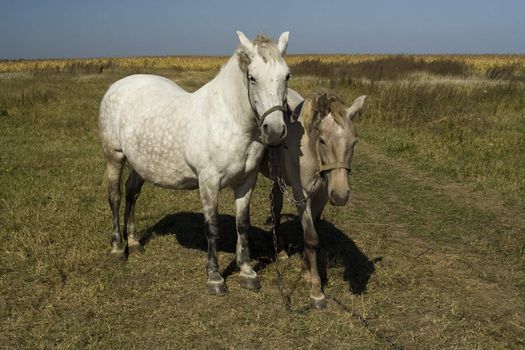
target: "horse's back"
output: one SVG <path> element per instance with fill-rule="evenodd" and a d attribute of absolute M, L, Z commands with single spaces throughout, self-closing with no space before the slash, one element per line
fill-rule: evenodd
<path fill-rule="evenodd" d="M 112 84 L 102 99 L 99 116 L 99 126 L 103 145 L 105 150 L 121 148 L 119 137 L 121 128 L 125 121 L 132 121 L 145 115 L 150 115 L 155 113 L 155 109 L 158 111 L 162 110 L 166 104 L 181 96 L 188 94 L 185 90 L 169 79 L 160 76 L 143 74 L 137 74 L 123 78 Z"/>
<path fill-rule="evenodd" d="M 104 96 L 102 101 L 101 112 L 101 117 L 107 117 L 106 113 L 114 113 L 123 108 L 129 109 L 131 108 L 136 109 L 141 106 L 149 109 L 151 104 L 166 101 L 188 94 L 185 90 L 172 81 L 166 78 L 160 76 L 143 74 L 137 74 L 123 78 L 112 84 Z"/>

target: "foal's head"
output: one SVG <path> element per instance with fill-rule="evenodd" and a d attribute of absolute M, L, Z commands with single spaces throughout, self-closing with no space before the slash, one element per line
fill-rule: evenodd
<path fill-rule="evenodd" d="M 241 70 L 245 75 L 248 93 L 249 102 L 259 121 L 262 140 L 269 145 L 279 145 L 286 135 L 286 126 L 284 122 L 284 107 L 286 103 L 287 84 L 290 77 L 290 71 L 283 58 L 288 42 L 288 32 L 282 33 L 277 44 L 266 36 L 260 35 L 252 42 L 241 32 L 237 32 L 241 43 L 237 51 L 239 65 Z"/>
<path fill-rule="evenodd" d="M 351 168 L 351 162 L 354 148 L 357 138 L 352 119 L 361 112 L 366 96 L 358 97 L 348 109 L 338 96 L 330 92 L 315 92 L 305 99 L 301 113 L 301 120 L 310 138 L 315 144 L 315 151 L 320 172 L 327 182 L 329 200 L 332 205 L 341 206 L 347 203 L 349 196 L 348 174 Z"/>

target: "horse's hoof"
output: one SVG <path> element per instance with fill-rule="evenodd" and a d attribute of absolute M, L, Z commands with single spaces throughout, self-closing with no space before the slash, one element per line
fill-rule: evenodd
<path fill-rule="evenodd" d="M 327 305 L 326 297 L 323 295 L 320 297 L 312 296 L 311 294 L 310 299 L 310 304 L 312 308 L 317 309 L 325 309 Z"/>
<path fill-rule="evenodd" d="M 112 260 L 116 262 L 120 262 L 125 261 L 127 257 L 126 258 L 125 250 L 112 250 L 110 255 Z"/>
<path fill-rule="evenodd" d="M 260 278 L 258 276 L 252 277 L 241 276 L 243 275 L 239 276 L 239 283 L 241 287 L 246 289 L 253 290 L 257 290 L 261 288 Z"/>
<path fill-rule="evenodd" d="M 218 296 L 224 296 L 226 295 L 228 291 L 224 281 L 208 281 L 207 284 L 208 290 L 210 294 Z"/>
<path fill-rule="evenodd" d="M 284 250 L 280 252 L 277 255 L 277 260 L 281 261 L 285 261 L 289 259 L 289 255 Z"/>
<path fill-rule="evenodd" d="M 128 252 L 129 254 L 142 253 L 140 254 L 144 253 L 144 249 L 142 245 L 138 244 L 128 245 Z"/>

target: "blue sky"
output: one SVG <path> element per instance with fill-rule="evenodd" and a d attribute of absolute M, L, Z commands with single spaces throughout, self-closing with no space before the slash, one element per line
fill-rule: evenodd
<path fill-rule="evenodd" d="M 285 30 L 290 30 L 289 53 L 525 53 L 525 1 L 511 0 L 418 0 L 321 1 L 235 0 L 213 1 L 191 0 L 126 1 L 112 0 L 101 1 L 53 0 L 0 0 L 0 58 L 46 58 L 157 55 L 230 55 L 239 42 L 234 30 L 242 30 L 251 39 L 260 32 L 276 37 Z"/>

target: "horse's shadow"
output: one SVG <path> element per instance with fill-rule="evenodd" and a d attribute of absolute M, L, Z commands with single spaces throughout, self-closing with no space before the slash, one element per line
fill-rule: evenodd
<path fill-rule="evenodd" d="M 318 228 L 320 247 L 318 256 L 319 270 L 323 284 L 327 282 L 327 268 L 344 267 L 343 278 L 349 285 L 349 291 L 355 294 L 365 293 L 368 281 L 375 270 L 374 263 L 381 260 L 381 256 L 370 260 L 357 246 L 350 238 L 329 222 L 321 219 Z M 142 233 L 141 243 L 145 246 L 154 235 L 175 235 L 178 243 L 185 247 L 207 251 L 207 242 L 203 232 L 203 217 L 202 213 L 183 212 L 167 215 Z M 258 273 L 274 260 L 274 250 L 272 233 L 251 225 L 249 235 L 250 257 L 258 262 L 253 267 Z M 290 256 L 303 253 L 302 227 L 296 215 L 283 215 L 280 231 Z M 219 236 L 216 250 L 235 254 L 237 236 L 235 226 L 235 217 L 228 215 L 219 215 Z M 222 275 L 226 278 L 238 270 L 234 258 L 227 267 L 222 271 Z"/>

